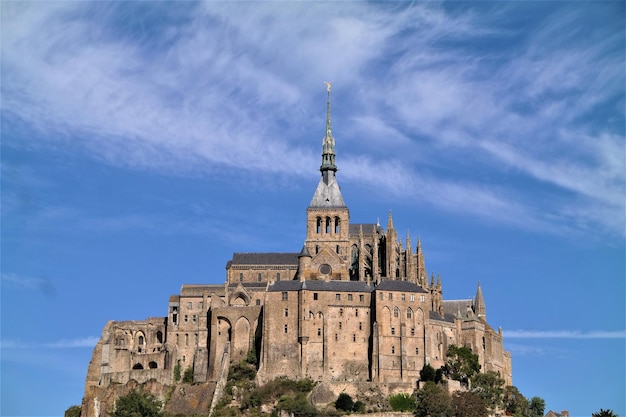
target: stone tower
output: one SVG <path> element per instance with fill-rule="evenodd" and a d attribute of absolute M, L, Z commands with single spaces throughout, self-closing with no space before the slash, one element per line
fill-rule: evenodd
<path fill-rule="evenodd" d="M 349 211 L 343 199 L 336 177 L 337 167 L 335 163 L 335 142 L 332 134 L 330 96 L 330 83 L 327 83 L 327 90 L 328 94 L 326 120 L 326 130 L 322 145 L 322 163 L 320 167 L 321 177 L 312 199 L 307 209 L 307 231 L 305 248 L 308 252 L 302 254 L 311 255 L 306 269 L 300 272 L 300 279 L 341 280 L 350 280 L 349 225 Z"/>

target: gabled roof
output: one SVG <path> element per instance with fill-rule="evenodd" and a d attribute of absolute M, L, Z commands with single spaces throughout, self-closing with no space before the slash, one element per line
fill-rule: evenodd
<path fill-rule="evenodd" d="M 303 282 L 295 280 L 290 281 L 278 281 L 268 287 L 268 291 L 298 291 L 303 290 L 341 292 L 371 292 L 374 287 L 368 286 L 365 282 L 359 281 L 326 281 L 308 280 Z"/>
<path fill-rule="evenodd" d="M 377 232 L 383 232 L 383 229 L 379 225 L 375 224 L 349 224 L 349 235 L 353 236 L 355 235 L 359 235 L 361 227 L 364 235 L 371 235 Z"/>
<path fill-rule="evenodd" d="M 377 290 L 394 291 L 416 292 L 419 293 L 428 293 L 424 289 L 417 285 L 411 282 L 398 280 L 391 280 L 385 279 L 378 284 L 375 289 Z"/>
<path fill-rule="evenodd" d="M 449 300 L 443 300 L 443 306 L 445 314 L 450 314 L 454 316 L 460 311 L 462 317 L 467 317 L 467 311 L 468 307 L 473 309 L 474 303 L 473 299 L 469 299 Z"/>
<path fill-rule="evenodd" d="M 228 261 L 226 268 L 228 268 L 233 265 L 287 265 L 297 267 L 299 253 L 234 253 L 232 260 Z"/>
<path fill-rule="evenodd" d="M 432 320 L 436 320 L 448 322 L 453 323 L 454 321 L 454 315 L 445 313 L 444 312 L 444 316 L 442 316 L 437 312 L 433 311 L 429 311 L 429 318 Z"/>

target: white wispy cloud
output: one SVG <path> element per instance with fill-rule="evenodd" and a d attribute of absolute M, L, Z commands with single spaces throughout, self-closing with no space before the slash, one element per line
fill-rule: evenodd
<path fill-rule="evenodd" d="M 12 287 L 23 290 L 28 290 L 37 291 L 47 295 L 53 295 L 56 290 L 51 280 L 43 278 L 32 277 L 14 273 L 3 273 L 0 275 L 2 286 Z"/>
<path fill-rule="evenodd" d="M 100 337 L 92 336 L 73 339 L 64 339 L 56 341 L 39 343 L 31 342 L 26 342 L 19 340 L 0 340 L 0 349 L 32 349 L 36 348 L 55 349 L 86 348 L 93 348 L 99 340 Z"/>
<path fill-rule="evenodd" d="M 551 232 L 578 231 L 624 236 L 624 134 L 623 130 L 624 56 L 620 34 L 608 25 L 585 37 L 578 28 L 587 16 L 583 6 L 541 15 L 532 34 L 508 25 L 516 5 L 503 6 L 501 11 L 488 17 L 474 10 L 451 14 L 437 3 L 399 4 L 260 3 L 245 7 L 235 3 L 186 3 L 170 18 L 144 25 L 142 4 L 7 3 L 2 12 L 3 118 L 23 123 L 41 134 L 4 140 L 11 146 L 34 140 L 38 146 L 77 147 L 110 164 L 175 173 L 252 172 L 262 175 L 308 176 L 316 168 L 323 129 L 323 80 L 335 82 L 336 111 L 338 148 L 345 147 L 340 159 L 342 180 L 364 184 L 366 178 L 393 197 L 415 196 L 414 200 L 454 212 Z M 498 47 L 480 50 L 467 42 L 479 40 L 478 44 L 498 43 Z M 155 13 L 168 14 L 168 6 L 155 7 Z M 115 17 L 133 15 L 123 24 Z M 502 47 L 502 38 L 516 48 Z M 501 180 L 514 174 L 516 181 Z"/>
<path fill-rule="evenodd" d="M 502 332 L 505 338 L 513 338 L 530 339 L 534 338 L 581 339 L 622 339 L 626 338 L 626 331 L 622 330 L 609 331 L 601 330 L 590 331 L 568 330 L 510 330 Z"/>

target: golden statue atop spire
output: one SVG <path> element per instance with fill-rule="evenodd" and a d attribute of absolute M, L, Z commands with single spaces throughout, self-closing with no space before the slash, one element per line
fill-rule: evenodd
<path fill-rule="evenodd" d="M 329 82 L 324 82 L 327 88 L 327 92 L 331 93 L 330 92 L 331 88 L 331 83 Z"/>

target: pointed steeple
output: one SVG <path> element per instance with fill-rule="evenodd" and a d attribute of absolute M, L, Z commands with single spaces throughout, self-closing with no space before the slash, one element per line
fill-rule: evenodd
<path fill-rule="evenodd" d="M 322 208 L 331 208 L 346 207 L 335 175 L 337 170 L 335 163 L 335 144 L 331 128 L 330 103 L 330 83 L 326 83 L 328 94 L 326 124 L 326 133 L 323 142 L 322 162 L 320 169 L 322 175 L 319 183 L 309 207 Z"/>
<path fill-rule="evenodd" d="M 486 319 L 486 308 L 483 296 L 481 287 L 479 281 L 476 294 L 474 302 L 476 315 L 480 318 Z"/>
<path fill-rule="evenodd" d="M 394 229 L 392 216 L 392 212 L 393 211 L 389 210 L 388 221 L 387 230 L 390 231 Z"/>
<path fill-rule="evenodd" d="M 323 173 L 329 171 L 337 172 L 337 168 L 335 162 L 335 142 L 332 135 L 331 116 L 330 97 L 331 83 L 326 82 L 328 97 L 327 101 L 326 132 L 323 141 L 322 163 L 319 170 Z"/>
<path fill-rule="evenodd" d="M 410 254 L 412 254 L 412 248 L 411 244 L 410 231 L 408 230 L 407 229 L 406 246 L 407 252 Z"/>

